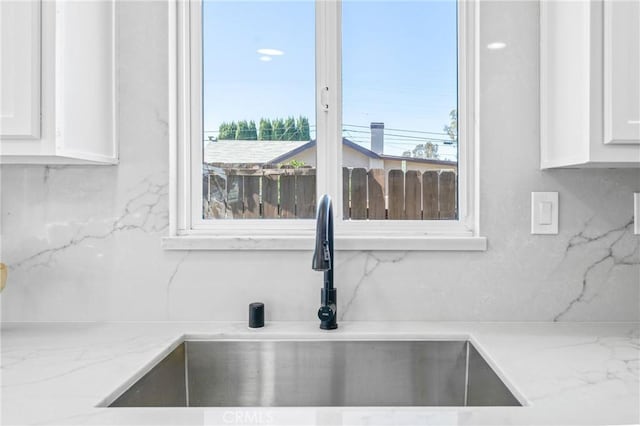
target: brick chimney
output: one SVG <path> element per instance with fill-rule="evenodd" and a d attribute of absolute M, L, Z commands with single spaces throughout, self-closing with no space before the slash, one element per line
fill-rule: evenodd
<path fill-rule="evenodd" d="M 372 151 L 378 154 L 383 154 L 384 148 L 384 122 L 370 122 L 371 138 L 371 151 Z"/>

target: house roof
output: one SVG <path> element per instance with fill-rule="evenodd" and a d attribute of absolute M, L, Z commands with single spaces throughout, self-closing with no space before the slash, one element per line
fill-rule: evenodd
<path fill-rule="evenodd" d="M 383 154 L 379 156 L 383 159 L 412 162 L 417 163 L 425 163 L 441 165 L 455 166 L 458 162 L 453 161 L 433 159 L 410 157 L 397 156 Z"/>
<path fill-rule="evenodd" d="M 274 163 L 279 163 L 285 161 L 294 156 L 308 149 L 316 146 L 316 141 L 315 139 L 308 142 L 289 152 L 287 152 L 275 158 L 270 162 Z M 354 143 L 347 138 L 343 138 L 343 145 L 347 146 L 359 152 L 368 157 L 380 160 L 381 156 L 370 150 L 359 145 Z"/>
<path fill-rule="evenodd" d="M 385 159 L 403 161 L 407 161 L 419 163 L 426 163 L 444 165 L 456 165 L 456 162 L 452 161 L 409 157 L 398 156 L 383 154 L 378 154 L 362 146 L 357 144 L 346 138 L 343 138 L 343 145 L 351 148 L 370 158 L 377 159 Z M 289 152 L 287 152 L 271 160 L 270 163 L 278 163 L 283 162 L 305 150 L 315 146 L 317 141 L 312 140 L 304 144 Z"/>
<path fill-rule="evenodd" d="M 236 163 L 259 164 L 276 164 L 284 162 L 304 151 L 316 146 L 316 140 L 306 141 L 257 141 L 219 140 L 206 144 L 204 151 L 204 162 L 209 163 Z M 378 154 L 343 137 L 343 145 L 348 147 L 372 159 L 383 159 L 445 165 L 455 165 L 456 162 L 449 161 Z"/>
<path fill-rule="evenodd" d="M 272 163 L 272 160 L 294 150 L 308 143 L 304 141 L 266 141 L 224 140 L 210 142 L 205 146 L 203 155 L 205 163 L 244 163 L 251 164 Z"/>

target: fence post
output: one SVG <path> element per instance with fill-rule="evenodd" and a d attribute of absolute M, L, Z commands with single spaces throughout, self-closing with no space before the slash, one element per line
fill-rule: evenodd
<path fill-rule="evenodd" d="M 260 218 L 260 176 L 252 175 L 243 175 L 244 185 L 244 218 Z"/>
<path fill-rule="evenodd" d="M 238 175 L 236 170 L 226 169 L 227 181 L 227 208 L 231 213 L 231 217 L 235 219 L 242 218 L 243 214 L 243 177 Z"/>
<path fill-rule="evenodd" d="M 299 218 L 312 218 L 315 216 L 316 202 L 316 178 L 315 169 L 305 168 L 295 169 L 295 175 L 296 217 Z"/>
<path fill-rule="evenodd" d="M 343 209 L 343 219 L 350 219 L 350 203 L 349 205 L 350 199 L 350 170 L 346 167 L 342 167 L 342 187 Z"/>
<path fill-rule="evenodd" d="M 390 220 L 401 220 L 405 218 L 404 209 L 405 194 L 404 173 L 402 170 L 391 170 L 389 173 L 389 191 L 388 214 Z"/>
<path fill-rule="evenodd" d="M 225 218 L 226 212 L 226 180 L 224 176 L 221 176 L 215 173 L 208 174 L 206 178 L 208 195 L 205 199 L 205 219 L 215 218 L 216 219 Z"/>
<path fill-rule="evenodd" d="M 420 220 L 422 217 L 422 205 L 421 200 L 422 196 L 421 185 L 421 171 L 410 170 L 405 173 L 405 214 L 406 219 L 415 220 Z"/>
<path fill-rule="evenodd" d="M 423 220 L 437 220 L 439 217 L 439 209 L 438 205 L 439 193 L 438 194 L 439 185 L 438 171 L 432 170 L 423 172 Z"/>
<path fill-rule="evenodd" d="M 367 183 L 368 193 L 368 218 L 371 220 L 384 220 L 386 211 L 384 193 L 385 195 L 385 173 L 384 169 L 371 169 L 368 173 L 368 179 Z"/>
<path fill-rule="evenodd" d="M 280 177 L 280 214 L 281 218 L 296 218 L 295 207 L 295 181 L 296 177 L 293 172 L 293 170 L 285 169 Z"/>
<path fill-rule="evenodd" d="M 367 219 L 367 171 L 363 168 L 354 168 L 351 173 L 351 218 L 359 220 Z"/>
<path fill-rule="evenodd" d="M 450 171 L 444 171 L 440 173 L 439 180 L 439 201 L 440 219 L 455 219 L 456 213 L 455 214 L 456 206 L 456 176 L 454 172 Z"/>
<path fill-rule="evenodd" d="M 270 170 L 264 170 L 264 174 L 262 178 L 262 192 L 263 214 L 264 218 L 278 218 L 278 195 L 279 174 Z"/>

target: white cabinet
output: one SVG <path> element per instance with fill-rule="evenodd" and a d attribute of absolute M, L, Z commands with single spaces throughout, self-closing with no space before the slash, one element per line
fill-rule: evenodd
<path fill-rule="evenodd" d="M 0 28 L 2 76 L 1 84 L 0 163 L 71 164 L 115 164 L 118 160 L 116 133 L 115 68 L 115 4 L 114 0 L 72 1 L 68 0 L 46 1 L 23 1 L 1 0 L 0 5 L 0 17 L 3 24 Z"/>
<path fill-rule="evenodd" d="M 604 143 L 640 143 L 640 0 L 633 1 L 605 1 L 603 11 L 604 39 Z"/>
<path fill-rule="evenodd" d="M 570 167 L 640 167 L 640 4 L 639 0 L 571 1 L 549 0 L 540 3 L 540 38 L 541 168 Z"/>
<path fill-rule="evenodd" d="M 2 55 L 0 63 L 0 127 L 3 137 L 34 139 L 40 137 L 40 41 L 41 37 L 40 24 L 40 4 L 32 1 L 13 1 L 0 3 L 0 26 L 1 30 L 0 45 L 0 51 Z"/>

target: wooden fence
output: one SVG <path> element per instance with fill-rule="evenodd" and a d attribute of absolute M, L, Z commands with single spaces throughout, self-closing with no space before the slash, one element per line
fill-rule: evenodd
<path fill-rule="evenodd" d="M 404 172 L 400 170 L 390 170 L 387 177 L 384 169 L 343 168 L 343 217 L 358 220 L 370 219 L 375 220 L 424 220 L 453 219 L 457 218 L 456 175 L 453 171 L 427 171 L 423 173 L 419 171 L 411 170 Z"/>
<path fill-rule="evenodd" d="M 358 220 L 426 220 L 453 219 L 457 218 L 456 175 L 453 171 L 411 171 L 392 170 L 387 173 L 383 169 L 345 168 L 343 170 L 343 218 Z M 316 169 L 307 167 L 299 168 L 265 168 L 259 169 L 238 167 L 217 169 L 203 175 L 204 218 L 266 218 L 314 218 L 316 209 Z"/>

